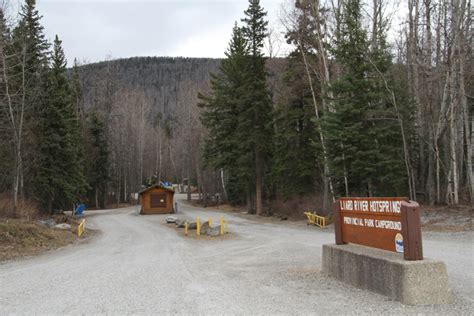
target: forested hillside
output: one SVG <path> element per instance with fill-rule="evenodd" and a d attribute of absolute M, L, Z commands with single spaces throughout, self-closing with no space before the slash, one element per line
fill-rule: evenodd
<path fill-rule="evenodd" d="M 108 61 L 85 65 L 78 68 L 83 93 L 82 110 L 85 116 L 96 115 L 103 121 L 106 139 L 102 140 L 107 144 L 109 153 L 107 163 L 96 168 L 108 169 L 110 178 L 107 185 L 109 191 L 114 194 L 117 201 L 129 200 L 130 194 L 138 191 L 155 174 L 155 180 L 181 182 L 189 174 L 196 175 L 195 167 L 198 162 L 195 157 L 199 156 L 199 146 L 201 134 L 196 105 L 198 92 L 207 90 L 210 73 L 216 71 L 220 60 L 212 59 L 173 58 L 165 57 L 139 57 L 135 58 Z"/>
<path fill-rule="evenodd" d="M 205 194 L 220 192 L 222 180 L 217 172 L 206 167 L 201 157 L 201 144 L 206 133 L 200 122 L 200 110 L 197 105 L 199 93 L 207 93 L 211 74 L 218 72 L 218 67 L 221 61 L 217 59 L 154 57 L 137 57 L 128 59 L 113 60 L 81 66 L 76 69 L 79 75 L 82 92 L 81 111 L 86 118 L 96 114 L 103 121 L 106 132 L 104 142 L 108 147 L 108 163 L 100 168 L 109 170 L 108 190 L 114 197 L 109 196 L 109 200 L 125 201 L 130 199 L 130 194 L 138 191 L 142 186 L 150 181 L 170 181 L 181 184 L 187 178 Z M 280 69 L 285 62 L 281 59 L 276 59 L 268 63 L 268 70 L 275 92 L 279 81 Z"/>
<path fill-rule="evenodd" d="M 83 89 L 84 106 L 86 111 L 91 110 L 100 99 L 104 97 L 102 89 L 103 84 L 108 84 L 113 97 L 125 91 L 131 93 L 139 91 L 143 94 L 146 102 L 155 114 L 160 112 L 165 116 L 169 115 L 174 116 L 178 99 L 183 98 L 182 91 L 191 85 L 206 85 L 210 77 L 210 73 L 216 71 L 220 61 L 216 59 L 201 58 L 159 57 L 134 57 L 134 58 L 105 61 L 81 66 L 80 71 Z"/>

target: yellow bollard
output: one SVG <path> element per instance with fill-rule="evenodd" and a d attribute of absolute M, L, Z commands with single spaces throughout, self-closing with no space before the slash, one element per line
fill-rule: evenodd
<path fill-rule="evenodd" d="M 209 217 L 209 221 L 208 219 L 209 223 L 209 227 L 213 226 L 212 225 L 212 217 Z"/>
<path fill-rule="evenodd" d="M 220 235 L 223 235 L 224 233 L 224 220 L 222 214 L 220 217 Z"/>
<path fill-rule="evenodd" d="M 228 232 L 228 223 L 226 220 L 225 225 L 225 233 L 227 236 Z"/>
<path fill-rule="evenodd" d="M 189 223 L 185 222 L 185 228 L 184 232 L 187 237 L 188 234 L 188 224 Z"/>
<path fill-rule="evenodd" d="M 83 219 L 78 226 L 77 231 L 78 238 L 79 236 L 80 238 L 83 234 L 85 230 L 85 219 Z"/>
<path fill-rule="evenodd" d="M 198 238 L 200 235 L 200 227 L 201 229 L 200 223 L 200 219 L 201 218 L 197 217 L 197 224 L 196 231 Z"/>

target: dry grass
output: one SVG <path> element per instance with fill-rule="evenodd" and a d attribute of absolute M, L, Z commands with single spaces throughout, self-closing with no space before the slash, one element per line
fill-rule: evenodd
<path fill-rule="evenodd" d="M 41 214 L 36 203 L 34 201 L 26 199 L 19 199 L 17 208 L 16 212 L 14 211 L 12 195 L 8 192 L 0 193 L 0 217 L 7 218 L 19 218 L 26 219 L 30 220 L 40 218 Z"/>
<path fill-rule="evenodd" d="M 316 212 L 319 216 L 324 216 L 328 215 L 332 213 L 332 209 L 326 210 L 322 209 L 323 201 L 321 196 L 315 195 L 308 195 L 306 196 L 292 196 L 285 199 L 277 199 L 270 202 L 266 206 L 267 211 L 270 215 L 279 217 L 284 216 L 291 220 L 302 220 L 306 219 L 304 212 L 308 211 L 312 212 Z"/>
<path fill-rule="evenodd" d="M 422 226 L 424 231 L 454 232 L 467 231 L 472 231 L 473 228 L 472 221 L 474 213 L 474 207 L 469 205 L 447 205 L 427 206 L 421 205 L 421 212 Z"/>
<path fill-rule="evenodd" d="M 319 215 L 324 216 L 329 216 L 329 223 L 332 215 L 332 209 L 328 210 L 322 210 L 322 198 L 319 196 L 313 195 L 311 196 L 295 196 L 284 199 L 276 199 L 265 203 L 263 216 L 266 217 L 285 218 L 293 221 L 306 220 L 306 216 L 304 214 L 305 211 L 315 212 Z M 220 204 L 218 208 L 219 211 L 238 213 L 244 214 L 247 213 L 245 206 L 234 206 L 227 204 Z M 184 203 L 196 207 L 203 207 L 198 200 L 193 200 L 189 202 L 184 200 Z"/>
<path fill-rule="evenodd" d="M 53 217 L 56 223 L 67 223 L 71 225 L 71 230 L 64 230 L 49 228 L 37 222 L 21 219 L 0 219 L 0 261 L 16 259 L 18 258 L 37 255 L 48 250 L 56 249 L 67 245 L 73 243 L 78 240 L 76 233 L 79 220 L 63 215 Z M 84 235 L 84 238 L 94 234 L 95 232 L 87 229 Z"/>

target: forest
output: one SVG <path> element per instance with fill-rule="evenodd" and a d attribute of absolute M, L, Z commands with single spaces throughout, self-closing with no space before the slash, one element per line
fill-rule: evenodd
<path fill-rule="evenodd" d="M 299 0 L 282 7 L 281 25 L 285 28 L 284 40 L 292 49 L 285 57 L 274 54 L 276 40 L 269 28 L 266 12 L 259 0 L 249 0 L 248 8 L 230 31 L 231 37 L 224 59 L 168 57 L 134 57 L 81 65 L 76 61 L 69 69 L 59 36 L 51 43 L 47 42 L 35 0 L 25 0 L 17 20 L 0 12 L 0 214 L 22 217 L 35 210 L 46 213 L 70 209 L 80 201 L 92 207 L 105 208 L 113 204 L 132 203 L 136 192 L 161 180 L 195 187 L 205 207 L 217 193 L 223 202 L 247 208 L 249 212 L 264 215 L 288 201 L 296 201 L 295 212 L 308 205 L 322 214 L 330 213 L 333 199 L 343 196 L 405 196 L 424 204 L 474 204 L 473 154 L 474 128 L 474 75 L 472 5 L 470 0 L 407 0 L 402 23 L 395 28 L 393 20 L 397 12 L 389 0 Z"/>

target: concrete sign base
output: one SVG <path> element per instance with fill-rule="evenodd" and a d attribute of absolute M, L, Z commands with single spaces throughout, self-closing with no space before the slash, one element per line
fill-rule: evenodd
<path fill-rule="evenodd" d="M 376 292 L 408 305 L 445 304 L 452 302 L 452 296 L 448 288 L 448 277 L 444 262 L 427 259 L 416 261 L 410 261 L 404 260 L 403 256 L 393 252 L 351 244 L 340 245 L 328 244 L 323 246 L 322 273 L 340 280 L 359 288 Z"/>

